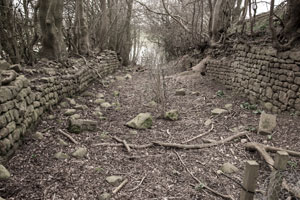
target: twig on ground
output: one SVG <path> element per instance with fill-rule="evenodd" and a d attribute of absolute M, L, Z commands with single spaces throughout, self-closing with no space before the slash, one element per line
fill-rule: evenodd
<path fill-rule="evenodd" d="M 112 194 L 116 194 L 127 184 L 128 180 L 129 179 L 125 179 L 118 187 L 113 190 Z"/>
<path fill-rule="evenodd" d="M 115 147 L 119 147 L 124 146 L 123 141 L 122 144 L 106 143 L 100 143 L 92 145 L 93 147 L 102 146 Z M 152 142 L 151 144 L 140 145 L 128 144 L 129 147 L 135 149 L 141 149 L 148 148 L 153 146 Z"/>
<path fill-rule="evenodd" d="M 139 188 L 147 176 L 147 173 L 141 180 L 137 186 L 127 191 L 131 192 L 134 191 Z"/>
<path fill-rule="evenodd" d="M 212 123 L 211 129 L 206 132 L 196 136 L 186 141 L 182 142 L 182 144 L 188 143 L 194 140 L 204 136 L 211 132 L 213 130 L 214 126 Z"/>
<path fill-rule="evenodd" d="M 153 142 L 154 144 L 166 147 L 174 148 L 189 149 L 198 149 L 207 148 L 215 146 L 226 143 L 237 138 L 247 135 L 246 134 L 245 132 L 242 132 L 224 139 L 216 142 L 214 143 L 203 144 L 189 145 L 180 144 L 172 143 L 166 143 L 158 141 Z"/>
<path fill-rule="evenodd" d="M 225 199 L 229 199 L 232 200 L 234 199 L 230 196 L 222 194 L 215 190 L 209 187 L 202 182 L 195 176 L 191 173 L 191 172 L 187 167 L 180 156 L 176 151 L 174 151 L 181 163 L 184 167 L 185 169 L 197 183 L 203 185 L 203 188 L 208 190 L 216 195 L 221 197 Z"/>
<path fill-rule="evenodd" d="M 131 150 L 126 141 L 127 140 L 124 140 L 122 141 L 124 145 L 128 152 L 129 154 L 131 151 Z"/>
<path fill-rule="evenodd" d="M 266 152 L 267 151 L 272 152 L 283 151 L 287 152 L 289 155 L 297 157 L 300 157 L 300 152 L 298 152 L 290 150 L 282 149 L 283 148 L 274 147 L 258 143 L 252 142 L 248 142 L 250 143 L 246 143 L 245 146 L 247 150 L 256 150 L 256 147 L 259 146 L 262 148 L 264 148 Z"/>
<path fill-rule="evenodd" d="M 58 129 L 59 132 L 66 137 L 75 144 L 78 144 L 78 142 L 71 136 L 62 130 L 60 129 Z"/>

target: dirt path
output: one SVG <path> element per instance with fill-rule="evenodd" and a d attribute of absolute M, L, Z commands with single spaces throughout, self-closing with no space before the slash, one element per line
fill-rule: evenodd
<path fill-rule="evenodd" d="M 299 117 L 287 115 L 278 115 L 278 125 L 272 137 L 261 136 L 256 134 L 253 128 L 257 127 L 259 116 L 252 111 L 239 107 L 245 100 L 218 85 L 206 79 L 199 78 L 181 82 L 171 78 L 167 79 L 167 85 L 168 109 L 178 109 L 180 114 L 180 121 L 168 121 L 159 118 L 160 114 L 159 109 L 146 106 L 153 96 L 149 82 L 149 73 L 145 72 L 129 72 L 133 79 L 125 80 L 115 80 L 106 88 L 96 82 L 87 90 L 95 96 L 84 97 L 80 96 L 74 98 L 77 104 L 88 106 L 75 111 L 82 119 L 99 120 L 98 129 L 94 132 L 83 132 L 79 134 L 69 134 L 80 143 L 76 145 L 59 133 L 58 129 L 62 129 L 66 132 L 68 117 L 64 115 L 65 108 L 55 109 L 50 118 L 45 116 L 36 130 L 43 133 L 44 138 L 40 140 L 29 137 L 25 138 L 24 143 L 11 160 L 6 165 L 13 177 L 7 182 L 0 182 L 0 196 L 9 199 L 21 200 L 26 199 L 73 200 L 96 199 L 105 192 L 111 193 L 114 187 L 105 180 L 108 176 L 117 175 L 129 181 L 112 199 L 148 200 L 153 199 L 167 200 L 176 199 L 180 200 L 199 199 L 221 199 L 198 185 L 186 170 L 179 159 L 178 155 L 193 174 L 205 184 L 221 193 L 230 195 L 237 199 L 241 190 L 237 184 L 223 176 L 216 173 L 224 163 L 228 162 L 234 165 L 240 170 L 230 176 L 240 182 L 243 174 L 244 161 L 253 159 L 260 163 L 259 189 L 265 189 L 270 172 L 268 167 L 258 154 L 246 152 L 240 139 L 225 144 L 210 148 L 199 150 L 182 150 L 159 147 L 154 147 L 137 150 L 133 149 L 129 154 L 124 147 L 115 147 L 93 146 L 99 143 L 118 143 L 110 137 L 116 136 L 132 144 L 145 144 L 157 141 L 180 143 L 207 131 L 212 130 L 204 138 L 219 140 L 234 135 L 233 131 L 239 127 L 239 131 L 248 131 L 249 138 L 254 141 L 299 151 L 300 145 L 299 129 L 300 131 Z M 135 131 L 123 125 L 141 112 L 151 112 L 154 117 L 152 129 Z M 290 158 L 286 176 L 289 181 L 296 183 L 300 178 L 300 159 Z M 100 108 L 106 119 L 101 121 L 93 114 L 99 105 L 95 104 L 96 96 L 102 92 L 106 101 L 114 105 L 111 109 Z M 66 159 L 54 159 L 54 153 L 61 152 L 70 155 L 77 147 L 85 147 L 88 151 L 86 157 L 79 159 L 71 156 Z M 211 110 L 215 108 L 223 108 L 227 104 L 232 104 L 232 110 L 224 114 L 215 116 L 211 115 Z M 175 96 L 175 91 L 183 87 L 188 93 L 184 96 Z M 200 137 L 189 144 L 203 144 Z M 58 143 L 59 138 L 67 142 L 66 147 Z M 213 125 L 204 126 L 207 119 L 211 119 Z M 124 77 L 127 72 L 120 72 L 116 75 Z M 119 91 L 120 95 L 116 96 L 114 91 Z M 257 200 L 262 197 L 258 193 Z"/>

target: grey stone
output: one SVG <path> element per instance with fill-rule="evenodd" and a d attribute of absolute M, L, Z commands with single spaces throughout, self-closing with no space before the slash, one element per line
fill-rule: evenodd
<path fill-rule="evenodd" d="M 139 114 L 133 119 L 126 124 L 128 126 L 132 128 L 139 129 L 144 129 L 151 128 L 152 124 L 152 117 L 150 113 L 141 113 Z"/>
<path fill-rule="evenodd" d="M 80 115 L 78 114 L 74 114 L 69 117 L 75 119 L 80 119 Z"/>
<path fill-rule="evenodd" d="M 10 70 L 14 70 L 16 72 L 21 72 L 22 70 L 22 68 L 20 64 L 13 64 L 15 65 L 11 65 L 9 68 Z"/>
<path fill-rule="evenodd" d="M 96 99 L 94 103 L 99 105 L 105 102 L 105 100 L 100 98 L 101 99 Z"/>
<path fill-rule="evenodd" d="M 59 145 L 64 146 L 68 146 L 68 143 L 62 139 L 60 137 L 58 140 Z"/>
<path fill-rule="evenodd" d="M 10 64 L 4 60 L 0 60 L 0 71 L 3 70 L 8 70 L 10 66 Z"/>
<path fill-rule="evenodd" d="M 207 119 L 204 124 L 206 126 L 210 126 L 212 124 L 212 120 L 211 119 Z"/>
<path fill-rule="evenodd" d="M 294 52 L 290 52 L 289 56 L 292 60 L 299 61 L 300 61 L 300 51 L 292 51 Z"/>
<path fill-rule="evenodd" d="M 64 113 L 65 116 L 70 116 L 75 114 L 76 113 L 76 109 L 67 109 Z"/>
<path fill-rule="evenodd" d="M 224 107 L 225 109 L 230 110 L 232 109 L 233 105 L 231 104 L 226 104 Z"/>
<path fill-rule="evenodd" d="M 6 180 L 10 178 L 10 173 L 4 166 L 0 164 L 0 180 Z"/>
<path fill-rule="evenodd" d="M 70 105 L 75 106 L 76 105 L 76 101 L 74 99 L 70 98 L 66 98 L 66 100 Z"/>
<path fill-rule="evenodd" d="M 170 121 L 175 121 L 179 119 L 179 114 L 178 110 L 174 109 L 170 110 L 165 113 L 165 119 L 172 120 Z"/>
<path fill-rule="evenodd" d="M 272 111 L 273 104 L 269 102 L 268 102 L 264 104 L 265 109 L 270 112 Z"/>
<path fill-rule="evenodd" d="M 112 105 L 110 103 L 106 102 L 102 103 L 101 102 L 101 107 L 106 108 L 106 109 L 112 107 Z"/>
<path fill-rule="evenodd" d="M 175 95 L 178 96 L 185 96 L 186 94 L 186 92 L 184 88 L 176 90 Z"/>
<path fill-rule="evenodd" d="M 221 171 L 226 174 L 229 174 L 238 172 L 238 168 L 233 165 L 234 164 L 228 163 L 224 163 L 221 168 Z"/>
<path fill-rule="evenodd" d="M 106 178 L 106 181 L 110 184 L 114 186 L 118 186 L 121 182 L 122 180 L 123 182 L 123 177 L 121 176 L 110 176 Z"/>
<path fill-rule="evenodd" d="M 70 118 L 69 120 L 69 124 L 68 128 L 69 132 L 73 133 L 77 133 L 77 134 L 83 131 L 96 131 L 97 125 L 98 122 L 93 120 L 76 119 Z"/>
<path fill-rule="evenodd" d="M 53 156 L 57 159 L 65 159 L 69 158 L 69 155 L 66 154 L 62 152 L 59 152 L 57 153 Z"/>
<path fill-rule="evenodd" d="M 96 95 L 94 93 L 87 91 L 84 92 L 80 95 L 83 97 L 93 97 Z"/>
<path fill-rule="evenodd" d="M 211 112 L 213 115 L 218 115 L 228 112 L 227 110 L 218 108 L 213 109 Z"/>
<path fill-rule="evenodd" d="M 61 102 L 60 105 L 62 108 L 66 108 L 70 106 L 69 103 L 64 101 L 65 102 Z"/>
<path fill-rule="evenodd" d="M 126 79 L 123 77 L 119 76 L 115 76 L 115 79 L 118 81 L 124 81 Z"/>
<path fill-rule="evenodd" d="M 127 80 L 132 79 L 132 76 L 130 74 L 126 74 L 124 78 Z"/>
<path fill-rule="evenodd" d="M 86 110 L 89 108 L 85 105 L 76 104 L 74 107 L 75 109 L 80 110 Z"/>
<path fill-rule="evenodd" d="M 147 105 L 149 107 L 153 107 L 151 108 L 157 107 L 157 103 L 154 101 L 150 101 Z"/>
<path fill-rule="evenodd" d="M 267 114 L 264 112 L 263 112 L 260 117 L 258 132 L 259 133 L 264 135 L 268 135 L 272 133 L 275 128 L 277 123 L 276 122 L 276 116 L 271 114 Z"/>
<path fill-rule="evenodd" d="M 73 155 L 71 156 L 78 158 L 82 158 L 86 156 L 87 154 L 87 149 L 85 148 L 79 147 L 81 148 L 79 148 L 71 154 Z"/>
<path fill-rule="evenodd" d="M 98 93 L 96 97 L 100 99 L 104 98 L 104 94 L 102 93 Z"/>
<path fill-rule="evenodd" d="M 110 194 L 106 192 L 102 193 L 98 198 L 98 200 L 107 200 L 111 198 L 111 194 Z"/>
<path fill-rule="evenodd" d="M 37 133 L 33 134 L 33 138 L 37 140 L 43 140 L 44 138 L 43 134 L 40 132 L 35 132 Z"/>

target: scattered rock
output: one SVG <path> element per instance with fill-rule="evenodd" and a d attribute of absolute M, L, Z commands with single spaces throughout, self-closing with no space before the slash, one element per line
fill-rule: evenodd
<path fill-rule="evenodd" d="M 101 102 L 101 107 L 106 108 L 106 109 L 112 107 L 112 105 L 110 103 L 106 102 L 102 103 Z"/>
<path fill-rule="evenodd" d="M 126 124 L 129 127 L 137 129 L 144 129 L 151 128 L 152 124 L 152 117 L 150 113 L 141 113 L 139 114 L 133 119 Z"/>
<path fill-rule="evenodd" d="M 264 104 L 265 109 L 270 112 L 272 111 L 273 105 L 272 103 L 268 102 Z"/>
<path fill-rule="evenodd" d="M 76 109 L 67 109 L 64 113 L 65 116 L 70 116 L 76 113 Z"/>
<path fill-rule="evenodd" d="M 100 99 L 104 98 L 104 94 L 102 93 L 98 93 L 96 97 Z"/>
<path fill-rule="evenodd" d="M 97 125 L 97 121 L 92 120 L 76 119 L 70 118 L 69 121 L 68 131 L 72 133 L 76 133 L 77 134 L 83 131 L 96 131 Z"/>
<path fill-rule="evenodd" d="M 50 121 L 51 120 L 55 119 L 55 115 L 50 115 L 47 117 Z"/>
<path fill-rule="evenodd" d="M 198 96 L 200 95 L 200 92 L 196 91 L 198 92 L 192 92 L 191 95 Z"/>
<path fill-rule="evenodd" d="M 271 114 L 267 114 L 264 112 L 263 112 L 260 117 L 258 132 L 259 133 L 263 135 L 267 135 L 271 134 L 276 126 L 277 122 L 276 124 L 276 116 Z"/>
<path fill-rule="evenodd" d="M 119 76 L 115 76 L 115 79 L 118 81 L 124 81 L 126 79 L 123 77 Z"/>
<path fill-rule="evenodd" d="M 65 159 L 69 158 L 69 154 L 68 156 L 67 154 L 60 152 L 57 153 L 53 156 L 57 159 Z"/>
<path fill-rule="evenodd" d="M 139 133 L 135 130 L 131 130 L 130 129 L 129 134 L 133 135 L 137 135 Z"/>
<path fill-rule="evenodd" d="M 74 153 L 73 151 L 72 156 L 77 158 L 81 158 L 85 157 L 87 153 L 87 149 L 85 148 L 79 147 L 81 148 L 78 148 Z"/>
<path fill-rule="evenodd" d="M 35 132 L 37 133 L 33 134 L 33 138 L 37 140 L 43 140 L 44 138 L 43 134 L 40 132 Z"/>
<path fill-rule="evenodd" d="M 111 198 L 111 195 L 109 193 L 105 192 L 101 194 L 98 198 L 98 200 L 107 200 Z"/>
<path fill-rule="evenodd" d="M 66 100 L 70 105 L 75 106 L 76 105 L 76 101 L 74 99 L 70 98 L 66 98 Z"/>
<path fill-rule="evenodd" d="M 70 116 L 70 118 L 77 119 L 81 118 L 80 117 L 80 115 L 78 114 L 74 114 Z"/>
<path fill-rule="evenodd" d="M 87 91 L 84 92 L 80 95 L 83 97 L 94 97 L 95 96 L 94 93 Z"/>
<path fill-rule="evenodd" d="M 230 174 L 233 173 L 238 172 L 238 168 L 233 165 L 234 164 L 228 163 L 224 163 L 221 168 L 221 171 L 226 174 Z"/>
<path fill-rule="evenodd" d="M 107 132 L 102 132 L 99 137 L 101 139 L 106 140 L 104 139 L 109 139 L 110 137 Z"/>
<path fill-rule="evenodd" d="M 99 111 L 96 111 L 93 113 L 96 117 L 101 118 L 103 117 L 103 113 Z"/>
<path fill-rule="evenodd" d="M 119 91 L 114 91 L 113 94 L 113 96 L 118 97 L 120 95 Z"/>
<path fill-rule="evenodd" d="M 118 186 L 121 182 L 122 180 L 123 182 L 123 177 L 121 176 L 110 176 L 106 178 L 106 181 L 110 184 L 114 186 Z"/>
<path fill-rule="evenodd" d="M 76 104 L 74 107 L 75 109 L 80 110 L 86 110 L 89 108 L 85 105 Z"/>
<path fill-rule="evenodd" d="M 61 108 L 66 108 L 70 106 L 69 103 L 64 101 L 65 102 L 61 102 L 60 105 Z"/>
<path fill-rule="evenodd" d="M 185 96 L 186 94 L 186 92 L 184 88 L 176 90 L 175 95 L 178 96 Z"/>
<path fill-rule="evenodd" d="M 8 170 L 2 165 L 0 163 L 0 180 L 6 180 L 10 178 L 10 174 Z"/>
<path fill-rule="evenodd" d="M 154 101 L 150 101 L 147 105 L 149 107 L 153 107 L 151 108 L 157 107 L 157 103 Z"/>
<path fill-rule="evenodd" d="M 132 79 L 132 76 L 130 74 L 126 74 L 124 78 L 127 80 Z"/>
<path fill-rule="evenodd" d="M 3 60 L 0 60 L 0 71 L 3 70 L 8 70 L 9 69 L 10 65 L 7 61 Z"/>
<path fill-rule="evenodd" d="M 213 115 L 219 115 L 227 112 L 227 110 L 218 108 L 213 109 L 211 112 Z"/>
<path fill-rule="evenodd" d="M 206 126 L 210 126 L 212 124 L 212 120 L 211 119 L 207 119 L 204 124 Z"/>
<path fill-rule="evenodd" d="M 68 143 L 63 140 L 64 139 L 59 138 L 58 141 L 59 145 L 64 146 L 68 146 Z"/>
<path fill-rule="evenodd" d="M 175 121 L 179 119 L 179 114 L 178 110 L 174 109 L 170 110 L 165 113 L 165 119 L 166 119 L 170 120 Z"/>
<path fill-rule="evenodd" d="M 225 109 L 230 110 L 232 109 L 233 105 L 231 104 L 226 104 L 224 107 Z"/>
<path fill-rule="evenodd" d="M 96 99 L 94 103 L 99 105 L 105 102 L 105 100 L 100 98 L 101 99 Z"/>

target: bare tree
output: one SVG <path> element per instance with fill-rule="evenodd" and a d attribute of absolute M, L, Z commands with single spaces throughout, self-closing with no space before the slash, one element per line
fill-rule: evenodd
<path fill-rule="evenodd" d="M 78 53 L 85 55 L 87 55 L 89 51 L 89 35 L 87 22 L 86 15 L 85 11 L 84 6 L 83 0 L 76 0 L 76 6 L 75 19 L 74 38 L 76 46 L 78 50 Z"/>

